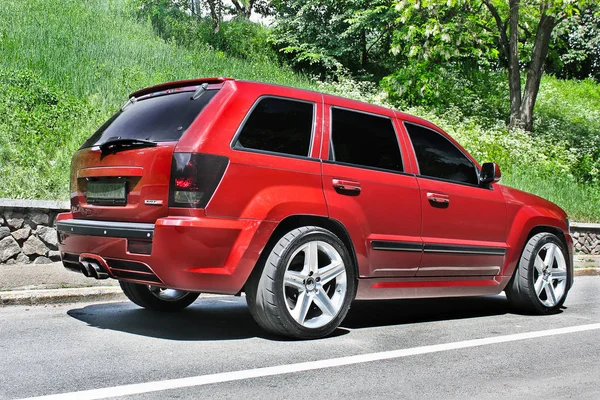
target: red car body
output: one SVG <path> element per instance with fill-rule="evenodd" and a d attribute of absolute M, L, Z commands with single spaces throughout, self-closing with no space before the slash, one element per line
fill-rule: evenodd
<path fill-rule="evenodd" d="M 163 84 L 132 93 L 135 98 L 182 90 L 195 90 L 205 82 L 205 90 L 219 90 L 177 141 L 163 141 L 152 147 L 134 148 L 106 154 L 97 146 L 82 148 L 73 155 L 71 178 L 71 211 L 58 216 L 59 246 L 65 267 L 81 271 L 80 261 L 95 261 L 107 275 L 116 279 L 193 292 L 236 294 L 241 292 L 269 241 L 292 228 L 309 224 L 327 228 L 342 240 L 351 254 L 357 277 L 356 299 L 378 299 L 485 295 L 502 293 L 511 278 L 528 239 L 540 232 L 554 233 L 568 250 L 569 268 L 572 268 L 572 241 L 565 212 L 557 206 L 541 198 L 495 183 L 485 187 L 463 184 L 422 176 L 406 126 L 411 123 L 433 130 L 446 138 L 472 161 L 477 169 L 482 168 L 460 145 L 435 125 L 417 117 L 373 105 L 320 93 L 273 85 L 228 79 L 200 79 Z M 239 129 L 258 100 L 266 97 L 287 98 L 314 104 L 313 134 L 308 157 L 288 156 L 269 152 L 235 148 L 232 144 Z M 330 161 L 332 107 L 390 118 L 396 132 L 403 162 L 403 172 L 393 173 Z M 199 208 L 170 207 L 172 165 L 175 153 L 198 153 L 226 157 L 226 168 L 207 204 Z M 86 188 L 90 181 L 105 178 L 125 180 L 127 189 L 126 204 L 111 205 L 88 202 Z"/>

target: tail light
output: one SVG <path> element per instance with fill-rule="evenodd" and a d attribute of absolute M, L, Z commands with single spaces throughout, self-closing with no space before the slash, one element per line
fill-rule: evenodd
<path fill-rule="evenodd" d="M 197 153 L 174 153 L 173 157 L 170 182 L 169 203 L 169 207 L 200 208 L 204 208 L 212 196 L 222 178 L 228 164 L 228 158 L 221 156 Z"/>

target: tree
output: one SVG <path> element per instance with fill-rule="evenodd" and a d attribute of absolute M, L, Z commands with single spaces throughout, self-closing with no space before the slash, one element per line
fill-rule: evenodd
<path fill-rule="evenodd" d="M 551 47 L 546 69 L 557 76 L 569 79 L 583 79 L 592 77 L 600 81 L 600 4 L 596 5 L 591 5 L 580 13 L 558 25 L 555 29 L 556 35 L 555 43 Z"/>
<path fill-rule="evenodd" d="M 274 42 L 281 52 L 289 57 L 289 61 L 299 69 L 322 75 L 335 75 L 346 69 L 360 75 L 366 71 L 377 73 L 387 65 L 395 16 L 391 9 L 392 0 L 273 0 L 272 4 L 274 9 L 277 23 L 274 30 Z"/>
<path fill-rule="evenodd" d="M 497 61 L 497 67 L 507 67 L 510 96 L 510 107 L 509 126 L 531 130 L 533 126 L 533 112 L 554 28 L 562 21 L 569 18 L 578 12 L 578 7 L 585 5 L 588 1 L 580 0 L 421 0 L 409 1 L 403 0 L 394 2 L 395 9 L 398 13 L 398 20 L 404 24 L 399 33 L 395 35 L 395 52 L 406 46 L 407 40 L 420 42 L 420 48 L 416 48 L 414 43 L 408 56 L 415 58 L 440 60 L 440 54 L 447 61 L 481 57 L 487 64 Z M 524 89 L 521 88 L 521 68 L 525 66 L 527 71 Z"/>

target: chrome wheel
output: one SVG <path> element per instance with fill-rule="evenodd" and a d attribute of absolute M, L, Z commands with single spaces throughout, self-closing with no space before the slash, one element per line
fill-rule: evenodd
<path fill-rule="evenodd" d="M 178 301 L 182 299 L 187 296 L 189 292 L 179 290 L 163 288 L 158 287 L 149 285 L 148 288 L 150 293 L 160 300 L 171 302 Z"/>
<path fill-rule="evenodd" d="M 348 282 L 345 264 L 339 252 L 331 245 L 323 241 L 310 241 L 297 249 L 289 259 L 284 274 L 283 287 L 286 306 L 289 313 L 296 322 L 306 328 L 320 328 L 332 321 L 339 313 L 344 303 L 348 286 Z"/>
<path fill-rule="evenodd" d="M 561 248 L 552 242 L 548 242 L 540 248 L 535 258 L 534 263 L 533 279 L 535 294 L 542 304 L 547 307 L 553 307 L 561 301 L 566 292 L 567 280 L 567 267 L 564 255 Z"/>

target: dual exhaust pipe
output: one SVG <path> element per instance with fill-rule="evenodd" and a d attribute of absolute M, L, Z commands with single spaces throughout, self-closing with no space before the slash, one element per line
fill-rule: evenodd
<path fill-rule="evenodd" d="M 81 260 L 79 263 L 80 270 L 83 275 L 87 277 L 92 277 L 96 279 L 105 279 L 109 278 L 109 274 L 94 260 Z"/>

